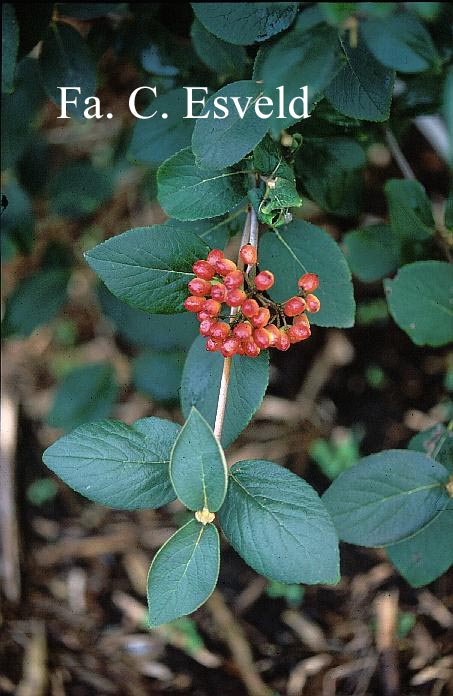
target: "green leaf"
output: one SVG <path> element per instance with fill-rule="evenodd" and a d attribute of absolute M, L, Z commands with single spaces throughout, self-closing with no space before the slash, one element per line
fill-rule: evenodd
<path fill-rule="evenodd" d="M 34 273 L 31 277 L 27 278 L 18 285 L 11 296 L 7 298 L 4 317 L 2 324 L 2 333 L 6 336 L 15 335 L 21 337 L 29 336 L 36 328 L 49 322 L 59 311 L 66 301 L 66 289 L 70 274 L 68 270 L 42 270 Z"/>
<path fill-rule="evenodd" d="M 266 233 L 260 243 L 260 265 L 275 273 L 275 284 L 270 293 L 274 300 L 281 302 L 294 295 L 297 289 L 297 280 L 305 272 L 315 273 L 319 275 L 320 286 L 316 293 L 321 303 L 321 310 L 316 314 L 310 315 L 310 322 L 320 326 L 334 326 L 346 329 L 354 324 L 355 304 L 350 270 L 343 255 L 335 241 L 323 230 L 307 222 L 298 220 L 293 222 L 283 230 Z M 285 273 L 281 273 L 281 268 L 285 268 Z"/>
<path fill-rule="evenodd" d="M 345 3 L 323 2 L 319 4 L 319 8 L 326 20 L 330 23 L 336 25 L 341 25 L 346 19 L 357 11 L 357 3 Z"/>
<path fill-rule="evenodd" d="M 212 71 L 224 76 L 242 76 L 247 60 L 247 54 L 245 48 L 242 46 L 229 43 L 218 38 L 208 31 L 199 20 L 195 18 L 191 28 L 191 36 L 193 46 L 200 60 Z"/>
<path fill-rule="evenodd" d="M 62 94 L 58 87 L 80 87 L 80 93 L 73 91 L 67 91 L 67 100 L 73 100 L 77 95 L 77 105 L 68 105 L 67 115 L 82 118 L 85 107 L 84 99 L 96 94 L 96 68 L 87 45 L 78 31 L 66 23 L 52 22 L 44 35 L 39 60 L 44 87 L 48 95 L 57 105 L 61 107 Z"/>
<path fill-rule="evenodd" d="M 323 500 L 332 517 L 341 540 L 359 545 L 373 547 L 391 544 L 410 536 L 424 527 L 448 506 L 449 499 L 445 486 L 448 479 L 448 471 L 435 461 L 420 453 L 403 450 L 388 450 L 364 458 L 350 469 L 342 473 L 331 485 L 323 496 Z"/>
<path fill-rule="evenodd" d="M 423 452 L 443 465 L 449 472 L 453 474 L 453 432 L 451 426 L 447 429 L 444 424 L 439 423 L 434 426 L 413 436 L 408 445 L 408 449 Z"/>
<path fill-rule="evenodd" d="M 16 19 L 14 7 L 12 3 L 3 3 L 2 8 L 2 93 L 11 93 L 14 89 L 14 78 L 19 41 L 19 27 Z"/>
<path fill-rule="evenodd" d="M 434 222 L 431 210 L 431 205 L 423 187 L 418 181 L 395 179 L 387 181 L 384 188 L 387 199 L 391 226 L 395 232 L 403 238 L 421 240 L 432 237 L 434 229 Z"/>
<path fill-rule="evenodd" d="M 260 118 L 255 111 L 255 106 L 262 95 L 261 86 L 251 79 L 228 84 L 209 98 L 194 128 L 192 139 L 192 149 L 195 156 L 197 166 L 212 169 L 221 169 L 238 162 L 250 152 L 262 139 L 269 128 L 268 119 Z M 224 106 L 230 110 L 225 118 L 224 113 L 216 108 L 215 100 L 222 100 Z M 231 104 L 233 98 L 237 98 L 240 111 Z"/>
<path fill-rule="evenodd" d="M 397 324 L 409 335 L 413 342 L 419 345 L 442 346 L 453 340 L 453 266 L 445 262 L 435 261 L 420 261 L 401 267 L 393 280 L 388 279 L 383 282 L 391 315 Z"/>
<path fill-rule="evenodd" d="M 233 547 L 255 571 L 271 579 L 288 583 L 336 583 L 339 579 L 339 563 L 338 540 L 333 524 L 317 493 L 304 481 L 293 473 L 269 461 L 250 460 L 238 462 L 231 468 L 227 496 L 219 514 L 222 529 Z"/>
<path fill-rule="evenodd" d="M 429 33 L 420 21 L 414 14 L 407 12 L 402 12 L 382 18 L 370 18 L 361 23 L 361 33 L 368 48 L 379 62 L 388 67 L 404 73 L 415 73 L 427 70 L 438 63 L 439 59 L 437 51 Z"/>
<path fill-rule="evenodd" d="M 192 3 L 192 7 L 196 16 L 205 27 L 209 31 L 220 38 L 233 44 L 247 45 L 266 40 L 287 28 L 295 18 L 299 3 L 291 2 L 252 3 L 248 2 L 226 3 L 205 3 Z"/>
<path fill-rule="evenodd" d="M 287 33 L 272 45 L 262 47 L 257 56 L 254 68 L 254 79 L 263 81 L 263 93 L 274 101 L 275 114 L 268 122 L 276 135 L 283 129 L 302 119 L 289 116 L 289 104 L 292 99 L 301 96 L 301 87 L 308 84 L 308 107 L 310 111 L 323 94 L 339 68 L 337 32 L 332 28 L 327 26 L 318 27 L 313 32 L 301 31 L 296 24 L 295 29 Z M 278 97 L 276 89 L 284 85 L 285 103 L 285 118 L 280 118 L 280 108 L 277 109 Z M 299 99 L 294 105 L 296 113 L 303 113 Z"/>
<path fill-rule="evenodd" d="M 105 420 L 81 426 L 58 440 L 43 453 L 43 462 L 72 488 L 91 500 L 113 508 L 126 509 L 158 508 L 176 499 L 169 475 L 170 452 L 180 427 L 168 421 L 152 417 L 138 420 L 131 427 L 117 420 Z"/>
<path fill-rule="evenodd" d="M 206 508 L 211 512 L 216 512 L 221 506 L 225 498 L 228 476 L 226 462 L 222 448 L 213 433 L 212 429 L 196 408 L 192 407 L 189 415 L 175 442 L 171 455 L 170 468 L 170 475 L 172 483 L 178 498 L 188 509 L 195 511 L 200 511 Z"/>
<path fill-rule="evenodd" d="M 237 206 L 246 194 L 244 183 L 244 171 L 229 169 L 222 171 L 201 168 L 197 166 L 194 155 L 189 147 L 181 151 L 166 161 L 159 167 L 157 176 L 158 186 L 158 199 L 168 215 L 172 216 L 179 220 L 194 220 L 215 217 L 231 210 Z"/>
<path fill-rule="evenodd" d="M 180 88 L 170 91 L 152 100 L 149 106 L 143 111 L 142 116 L 146 117 L 157 111 L 157 115 L 147 120 L 138 120 L 134 127 L 132 137 L 127 156 L 132 162 L 142 162 L 156 166 L 160 165 L 163 161 L 182 149 L 190 145 L 195 120 L 184 118 L 186 114 L 186 92 Z M 192 113 L 199 113 L 195 105 Z M 163 113 L 167 114 L 168 118 L 162 118 Z"/>
<path fill-rule="evenodd" d="M 315 138 L 304 141 L 304 145 L 299 152 L 296 163 L 298 174 L 309 197 L 325 210 L 336 215 L 342 215 L 351 217 L 359 213 L 361 203 L 363 184 L 363 178 L 361 170 L 365 164 L 365 156 L 362 147 L 353 139 L 338 137 L 332 138 Z"/>
<path fill-rule="evenodd" d="M 18 63 L 15 76 L 15 91 L 11 94 L 3 94 L 1 102 L 1 155 L 2 169 L 13 167 L 20 158 L 32 138 L 35 119 L 37 111 L 45 99 L 45 95 L 40 77 L 37 60 L 26 57 Z"/>
<path fill-rule="evenodd" d="M 209 249 L 196 235 L 189 233 L 182 234 L 174 231 L 170 234 L 163 225 L 155 225 L 151 227 L 136 228 L 112 238 L 100 244 L 85 254 L 87 262 L 109 288 L 118 298 L 134 307 L 150 312 L 167 314 L 182 311 L 184 299 L 188 296 L 187 284 L 194 275 L 191 270 L 194 262 L 201 258 L 205 258 Z"/>
<path fill-rule="evenodd" d="M 73 370 L 67 374 L 59 385 L 51 408 L 46 421 L 53 427 L 69 430 L 87 422 L 108 417 L 118 395 L 118 388 L 113 367 L 107 363 L 95 363 L 90 365 L 86 364 Z"/>
<path fill-rule="evenodd" d="M 197 235 L 213 248 L 224 248 L 229 237 L 232 236 L 242 230 L 245 222 L 245 209 L 241 207 L 227 215 L 210 219 L 191 221 L 184 221 L 169 219 L 163 225 L 170 230 L 176 230 L 182 232 L 188 231 Z"/>
<path fill-rule="evenodd" d="M 152 348 L 156 350 L 188 349 L 199 332 L 198 329 L 199 325 L 194 314 L 186 312 L 178 315 L 151 315 L 143 311 L 133 308 L 121 301 L 111 294 L 104 284 L 99 284 L 97 293 L 103 312 L 113 323 L 118 333 L 131 344 L 143 348 Z"/>
<path fill-rule="evenodd" d="M 142 354 L 133 360 L 133 379 L 136 389 L 153 400 L 167 404 L 173 404 L 178 402 L 179 398 L 179 392 L 185 358 L 185 353 L 180 351 L 169 351 L 153 352 L 149 351 Z M 161 329 L 156 326 L 158 332 Z"/>
<path fill-rule="evenodd" d="M 221 440 L 224 449 L 231 444 L 248 424 L 261 403 L 267 387 L 269 376 L 269 356 L 267 351 L 262 351 L 258 358 L 251 359 L 244 356 L 234 356 L 232 360 L 230 381 Z M 188 417 L 192 406 L 196 407 L 210 425 L 214 426 L 219 391 L 224 361 L 220 354 L 207 352 L 205 348 L 205 340 L 199 336 L 194 342 L 188 354 L 184 368 L 181 385 L 181 405 L 184 416 Z"/>
<path fill-rule="evenodd" d="M 393 70 L 388 69 L 378 62 L 368 50 L 361 40 L 354 49 L 350 46 L 346 39 L 340 37 L 341 46 L 343 50 L 345 61 L 343 68 L 339 71 L 325 92 L 326 97 L 333 106 L 343 114 L 353 117 L 370 121 L 386 121 L 389 116 L 395 75 Z"/>
<path fill-rule="evenodd" d="M 215 588 L 218 578 L 220 558 L 220 546 L 219 537 L 216 527 L 211 524 L 204 526 L 193 518 L 172 536 L 155 555 L 149 571 L 148 580 L 148 598 L 150 627 L 158 626 L 195 611 L 209 598 Z"/>
<path fill-rule="evenodd" d="M 11 179 L 7 184 L 2 186 L 2 194 L 6 195 L 8 201 L 8 205 L 1 215 L 1 247 L 3 262 L 7 261 L 12 258 L 17 254 L 30 254 L 33 244 L 34 224 L 34 220 L 31 202 L 28 196 L 15 179 Z"/>
<path fill-rule="evenodd" d="M 362 281 L 367 283 L 377 281 L 396 270 L 400 264 L 401 248 L 400 240 L 389 226 L 377 224 L 365 228 L 348 232 L 343 238 L 343 244 L 346 258 L 353 274 Z"/>
<path fill-rule="evenodd" d="M 63 3 L 57 3 L 57 9 L 60 14 L 82 20 L 91 20 L 106 16 L 111 13 L 118 14 L 123 14 L 127 9 L 127 3 L 69 3 L 65 2 Z"/>
<path fill-rule="evenodd" d="M 113 193 L 113 179 L 111 170 L 95 168 L 89 161 L 80 161 L 67 164 L 56 171 L 49 182 L 48 191 L 51 211 L 57 215 L 75 219 L 93 214 Z"/>
<path fill-rule="evenodd" d="M 453 510 L 446 510 L 438 515 L 425 527 L 413 536 L 394 545 L 386 547 L 387 556 L 400 573 L 409 583 L 413 587 L 420 587 L 430 583 L 448 570 L 453 563 Z"/>

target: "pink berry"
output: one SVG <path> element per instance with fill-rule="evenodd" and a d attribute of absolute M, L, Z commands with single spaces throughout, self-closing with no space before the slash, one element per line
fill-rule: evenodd
<path fill-rule="evenodd" d="M 190 312 L 196 313 L 201 311 L 206 300 L 205 297 L 194 296 L 190 296 L 185 299 L 184 305 L 185 309 Z"/>
<path fill-rule="evenodd" d="M 207 280 L 211 280 L 215 274 L 215 268 L 211 264 L 204 260 L 199 260 L 194 263 L 192 268 L 195 275 L 202 279 Z"/>
<path fill-rule="evenodd" d="M 225 301 L 228 306 L 233 307 L 238 307 L 243 304 L 247 297 L 243 290 L 236 289 L 228 290 L 227 296 Z"/>
<path fill-rule="evenodd" d="M 253 299 L 247 299 L 242 305 L 242 313 L 248 318 L 255 316 L 258 312 L 260 307 L 257 302 Z"/>
<path fill-rule="evenodd" d="M 220 302 L 224 302 L 226 298 L 227 293 L 227 289 L 224 284 L 220 283 L 217 283 L 211 286 L 211 297 L 216 300 Z"/>
<path fill-rule="evenodd" d="M 224 284 L 228 290 L 239 289 L 243 284 L 244 277 L 242 271 L 236 270 L 227 274 L 224 278 Z"/>
<path fill-rule="evenodd" d="M 240 251 L 240 257 L 244 263 L 248 265 L 252 265 L 256 264 L 257 260 L 257 250 L 253 245 L 247 244 L 242 247 Z"/>
<path fill-rule="evenodd" d="M 261 291 L 265 291 L 271 288 L 274 284 L 274 275 L 269 271 L 261 271 L 255 278 L 255 285 L 257 289 Z"/>
<path fill-rule="evenodd" d="M 225 258 L 224 257 L 224 252 L 219 249 L 213 249 L 208 253 L 207 260 L 208 263 L 215 267 L 217 262 L 221 259 Z"/>
<path fill-rule="evenodd" d="M 304 311 L 306 307 L 306 303 L 304 299 L 298 296 L 294 296 L 286 301 L 283 307 L 285 315 L 289 317 L 294 317 L 300 314 Z"/>
<path fill-rule="evenodd" d="M 264 307 L 260 307 L 258 312 L 255 316 L 251 317 L 251 321 L 252 325 L 256 328 L 262 328 L 266 326 L 269 322 L 270 318 L 270 313 L 269 309 Z"/>
<path fill-rule="evenodd" d="M 311 293 L 315 291 L 319 286 L 319 280 L 318 275 L 311 273 L 306 273 L 300 277 L 298 281 L 298 286 L 307 293 Z"/>
<path fill-rule="evenodd" d="M 306 305 L 307 311 L 311 313 L 315 313 L 319 311 L 320 309 L 320 302 L 318 298 L 314 295 L 310 294 L 308 294 L 306 298 Z"/>
<path fill-rule="evenodd" d="M 192 295 L 201 296 L 209 296 L 211 290 L 211 286 L 210 282 L 204 279 L 197 277 L 193 279 L 188 283 L 188 288 Z"/>

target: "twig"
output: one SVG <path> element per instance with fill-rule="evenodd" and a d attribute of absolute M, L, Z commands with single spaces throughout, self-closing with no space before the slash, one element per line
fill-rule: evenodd
<path fill-rule="evenodd" d="M 226 408 L 230 378 L 232 358 L 225 358 L 224 361 L 218 400 L 214 429 L 214 435 L 220 441 L 223 426 Z M 242 235 L 240 247 L 248 243 L 252 243 L 256 247 L 258 236 L 258 223 L 254 209 L 248 211 Z M 243 263 L 239 255 L 237 264 L 239 269 L 243 270 Z M 230 316 L 234 316 L 237 312 L 237 308 L 231 308 Z"/>
<path fill-rule="evenodd" d="M 416 177 L 409 163 L 403 153 L 392 131 L 387 126 L 384 130 L 385 138 L 389 148 L 403 175 L 407 179 L 416 180 Z"/>
<path fill-rule="evenodd" d="M 1 409 L 1 420 L 2 424 L 0 446 L 1 444 L 0 482 L 1 544 L 3 551 L 3 576 L 5 596 L 12 602 L 19 602 L 21 591 L 19 539 L 15 494 L 15 459 L 17 432 L 17 407 L 10 394 L 2 390 Z"/>
<path fill-rule="evenodd" d="M 396 642 L 396 635 L 398 612 L 398 591 L 383 592 L 378 595 L 375 601 L 376 627 L 376 644 L 379 654 L 380 674 L 383 691 L 384 696 L 396 696 L 400 693 L 399 676 Z"/>
<path fill-rule="evenodd" d="M 218 635 L 222 636 L 230 650 L 243 682 L 246 687 L 249 696 L 271 696 L 271 691 L 264 683 L 256 670 L 253 659 L 252 653 L 248 642 L 239 623 L 235 620 L 234 616 L 225 603 L 222 594 L 217 590 L 216 589 L 208 600 L 207 605 L 217 626 L 218 631 Z"/>
<path fill-rule="evenodd" d="M 23 663 L 23 677 L 16 690 L 16 696 L 41 696 L 45 693 L 48 680 L 47 667 L 47 642 L 44 623 L 34 619 L 31 623 L 31 636 L 26 646 Z"/>

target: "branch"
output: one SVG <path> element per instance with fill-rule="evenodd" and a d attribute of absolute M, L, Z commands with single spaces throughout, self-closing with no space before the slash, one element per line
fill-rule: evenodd
<path fill-rule="evenodd" d="M 232 358 L 225 358 L 223 368 L 219 393 L 214 429 L 214 435 L 220 442 L 225 414 L 230 379 Z M 258 242 L 258 222 L 255 210 L 251 207 L 247 215 L 241 239 L 240 248 L 248 243 L 256 247 Z M 239 255 L 237 265 L 240 270 L 243 270 L 244 265 Z M 237 312 L 237 308 L 231 308 L 231 317 Z"/>
<path fill-rule="evenodd" d="M 398 165 L 405 179 L 416 180 L 416 177 L 409 163 L 403 153 L 392 131 L 387 126 L 384 131 L 387 144 L 395 161 Z"/>

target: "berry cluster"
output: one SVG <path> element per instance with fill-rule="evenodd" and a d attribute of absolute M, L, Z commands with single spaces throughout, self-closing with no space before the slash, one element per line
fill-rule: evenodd
<path fill-rule="evenodd" d="M 308 339 L 311 333 L 309 320 L 304 312 L 316 313 L 320 308 L 319 299 L 312 293 L 319 287 L 318 276 L 307 272 L 298 279 L 299 293 L 281 304 L 270 299 L 266 292 L 274 285 L 274 275 L 265 269 L 256 274 L 257 252 L 254 246 L 247 244 L 240 249 L 240 258 L 247 267 L 247 272 L 239 270 L 234 262 L 225 257 L 221 250 L 215 249 L 209 252 L 206 260 L 200 259 L 193 264 L 193 271 L 196 276 L 188 284 L 190 295 L 184 302 L 185 309 L 196 314 L 200 324 L 200 334 L 207 338 L 206 347 L 207 351 L 220 351 L 225 358 L 236 354 L 257 357 L 262 349 L 272 347 L 282 351 L 288 350 L 291 344 Z M 229 316 L 221 316 L 224 303 L 230 308 Z"/>

